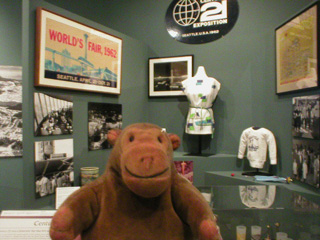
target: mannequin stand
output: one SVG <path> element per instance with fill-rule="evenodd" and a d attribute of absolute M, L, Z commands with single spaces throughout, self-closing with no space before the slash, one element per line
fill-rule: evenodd
<path fill-rule="evenodd" d="M 255 172 L 243 172 L 242 175 L 251 176 L 261 175 L 264 176 L 270 176 L 274 175 L 268 172 L 264 172 L 260 171 L 257 167 Z"/>
<path fill-rule="evenodd" d="M 202 136 L 204 135 L 197 135 L 198 137 L 198 151 L 195 153 L 189 153 L 185 155 L 188 156 L 201 156 L 206 157 L 214 155 L 215 154 L 207 153 L 202 153 Z"/>

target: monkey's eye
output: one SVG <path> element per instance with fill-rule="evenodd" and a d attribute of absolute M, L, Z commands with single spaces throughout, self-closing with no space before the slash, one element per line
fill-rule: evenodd
<path fill-rule="evenodd" d="M 134 136 L 130 136 L 129 141 L 132 142 L 134 141 Z"/>

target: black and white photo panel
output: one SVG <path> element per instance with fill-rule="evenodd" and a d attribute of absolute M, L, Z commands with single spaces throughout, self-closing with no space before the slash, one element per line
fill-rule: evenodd
<path fill-rule="evenodd" d="M 122 105 L 120 104 L 98 103 L 90 102 L 88 104 L 88 147 L 90 151 L 111 148 L 111 147 L 107 141 L 107 134 L 110 129 L 122 129 Z"/>
<path fill-rule="evenodd" d="M 35 178 L 36 198 L 41 198 L 55 193 L 57 187 L 69 187 L 74 185 L 74 167 L 73 160 L 74 156 L 73 143 L 73 139 L 60 139 L 62 140 L 40 141 L 35 142 Z"/>
<path fill-rule="evenodd" d="M 293 139 L 293 175 L 294 179 L 295 179 L 313 186 L 319 188 L 319 183 L 320 175 L 319 177 L 320 167 L 319 161 L 320 159 L 320 141 L 318 140 L 297 139 Z"/>
<path fill-rule="evenodd" d="M 34 132 L 35 136 L 61 135 L 73 134 L 73 102 L 71 96 L 67 96 L 50 94 L 38 93 L 34 93 Z"/>
<path fill-rule="evenodd" d="M 0 132 L 0 157 L 21 157 L 23 154 L 23 149 L 22 140 L 23 136 L 22 119 L 22 66 L 12 66 L 0 65 Z"/>
<path fill-rule="evenodd" d="M 293 137 L 297 137 L 313 139 L 320 139 L 320 120 L 319 116 L 320 112 L 320 95 L 312 95 L 310 96 L 294 97 L 293 99 L 292 128 L 292 133 Z"/>

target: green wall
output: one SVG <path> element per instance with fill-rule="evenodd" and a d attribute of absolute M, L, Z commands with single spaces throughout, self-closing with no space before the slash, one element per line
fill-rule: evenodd
<path fill-rule="evenodd" d="M 22 54 L 22 7 L 21 0 L 0 0 L 0 30 L 1 34 L 0 53 L 0 65 L 22 66 L 21 52 Z M 6 206 L 22 207 L 23 201 L 23 188 L 22 184 L 23 180 L 23 162 L 21 158 L 0 158 L 0 210 Z"/>
<path fill-rule="evenodd" d="M 279 163 L 274 169 L 274 173 L 285 176 L 290 175 L 292 170 L 291 149 L 291 113 L 292 109 L 291 102 L 292 97 L 307 94 L 314 94 L 320 91 L 316 91 L 280 96 L 275 95 L 275 29 L 287 20 L 315 1 L 311 0 L 254 0 L 238 0 L 240 11 L 238 21 L 232 30 L 224 37 L 211 43 L 194 45 L 181 43 L 171 38 L 167 32 L 165 22 L 165 13 L 172 0 L 151 1 L 147 0 L 121 0 L 99 1 L 79 0 L 76 6 L 72 1 L 56 0 L 47 0 L 47 1 L 69 10 L 133 37 L 147 44 L 150 49 L 150 57 L 174 56 L 192 54 L 194 55 L 194 67 L 204 66 L 208 75 L 214 77 L 220 81 L 222 86 L 217 99 L 213 106 L 216 123 L 216 130 L 214 139 L 205 136 L 202 140 L 203 153 L 228 154 L 237 154 L 240 135 L 244 129 L 253 125 L 270 129 L 276 137 L 278 148 Z M 184 131 L 185 120 L 188 109 L 188 103 L 185 97 L 175 97 L 171 98 L 148 98 L 148 121 L 164 126 L 170 131 L 178 134 L 183 140 L 182 146 L 178 151 L 192 152 L 197 150 L 198 136 L 186 135 Z M 146 77 L 145 84 L 149 81 Z"/>
<path fill-rule="evenodd" d="M 216 132 L 213 140 L 205 139 L 204 152 L 212 152 L 218 154 L 237 154 L 240 135 L 244 129 L 253 125 L 268 128 L 274 133 L 277 139 L 279 155 L 279 163 L 276 170 L 279 175 L 290 175 L 292 170 L 291 151 L 291 100 L 293 95 L 279 97 L 275 93 L 275 37 L 274 32 L 275 28 L 313 2 L 312 0 L 271 0 L 267 1 L 261 0 L 238 0 L 240 11 L 238 21 L 232 30 L 224 37 L 211 43 L 195 45 L 185 44 L 176 41 L 169 36 L 166 29 L 164 17 L 171 0 L 154 1 L 142 0 L 137 1 L 115 0 L 109 2 L 105 12 L 105 20 L 100 19 L 107 25 L 147 43 L 152 51 L 151 57 L 171 56 L 189 54 L 194 54 L 195 70 L 199 66 L 205 66 L 208 75 L 217 78 L 221 83 L 221 89 L 213 106 L 216 123 Z M 149 121 L 167 126 L 171 130 L 177 132 L 183 139 L 183 151 L 190 151 L 192 142 L 197 141 L 194 137 L 184 134 L 184 123 L 188 108 L 188 104 L 183 97 L 172 99 L 149 99 Z"/>
<path fill-rule="evenodd" d="M 275 95 L 275 54 L 274 29 L 288 19 L 313 2 L 313 0 L 275 0 L 263 1 L 239 0 L 240 14 L 237 23 L 230 33 L 223 38 L 210 43 L 197 45 L 183 44 L 172 39 L 166 31 L 164 17 L 171 0 L 152 1 L 148 0 L 94 0 L 79 0 L 75 1 L 55 0 L 0 0 L 0 29 L 2 36 L 0 47 L 0 65 L 23 65 L 23 88 L 24 156 L 20 158 L 0 159 L 0 209 L 29 208 L 46 208 L 54 205 L 54 195 L 36 200 L 34 194 L 34 141 L 57 139 L 57 137 L 33 137 L 33 92 L 68 94 L 73 96 L 74 104 L 74 134 L 62 138 L 74 138 L 74 153 L 75 177 L 79 177 L 79 169 L 83 166 L 99 166 L 102 174 L 110 150 L 89 152 L 87 145 L 87 102 L 121 103 L 123 107 L 124 126 L 136 122 L 148 121 L 166 127 L 169 132 L 176 132 L 182 139 L 182 145 L 178 151 L 183 152 L 192 152 L 197 150 L 199 137 L 184 134 L 184 126 L 189 104 L 185 97 L 157 98 L 148 98 L 148 58 L 194 54 L 194 68 L 205 66 L 208 75 L 217 78 L 223 85 L 214 106 L 216 130 L 213 140 L 206 136 L 202 138 L 203 153 L 214 153 L 215 157 L 208 159 L 195 158 L 197 171 L 195 178 L 204 179 L 203 171 L 208 170 L 215 171 L 221 165 L 223 169 L 242 170 L 245 164 L 238 161 L 236 157 L 240 135 L 245 128 L 254 125 L 269 128 L 275 135 L 278 143 L 279 163 L 274 169 L 274 173 L 283 176 L 291 175 L 292 168 L 291 151 L 291 99 L 295 96 L 319 93 L 319 90 L 303 93 L 279 96 Z M 75 20 L 122 38 L 123 42 L 122 91 L 120 96 L 33 87 L 35 38 L 35 10 L 38 5 Z M 202 185 L 202 180 L 195 180 Z"/>
<path fill-rule="evenodd" d="M 72 138 L 74 142 L 74 153 L 75 181 L 78 186 L 80 168 L 84 166 L 100 166 L 100 173 L 103 173 L 110 150 L 88 151 L 87 127 L 88 123 L 87 102 L 117 103 L 122 104 L 124 126 L 134 122 L 146 121 L 147 97 L 147 87 L 141 79 L 145 79 L 147 75 L 147 67 L 144 60 L 148 58 L 148 48 L 146 44 L 114 30 L 43 1 L 15 0 L 17 1 L 2 1 L 1 16 L 0 29 L 2 33 L 8 32 L 8 34 L 2 34 L 6 40 L 1 42 L 1 56 L 0 60 L 2 65 L 23 65 L 23 137 L 24 154 L 22 158 L 0 159 L 0 209 L 16 209 L 23 208 L 34 209 L 45 208 L 54 206 L 54 195 L 35 200 L 34 171 L 34 142 L 48 140 Z M 123 52 L 128 54 L 122 54 L 122 87 L 120 96 L 115 95 L 64 90 L 48 88 L 34 88 L 35 18 L 36 6 L 40 6 L 95 28 L 119 37 L 123 39 Z M 74 134 L 68 136 L 34 137 L 33 130 L 33 92 L 55 93 L 73 96 L 74 110 L 73 114 L 74 122 Z"/>

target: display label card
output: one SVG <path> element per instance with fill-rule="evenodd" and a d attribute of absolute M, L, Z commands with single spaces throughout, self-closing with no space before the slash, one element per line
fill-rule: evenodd
<path fill-rule="evenodd" d="M 1 212 L 0 219 L 0 239 L 11 240 L 50 240 L 49 231 L 53 215 L 55 214 L 56 210 L 6 210 Z M 75 240 L 82 240 L 80 235 L 75 238 Z"/>
<path fill-rule="evenodd" d="M 38 239 L 45 240 L 50 240 L 49 231 L 50 226 L 52 218 L 38 217 L 40 218 L 34 217 L 28 217 L 26 218 L 22 217 L 18 218 L 14 217 L 0 217 L 0 239 L 13 240 L 34 240 Z"/>
<path fill-rule="evenodd" d="M 79 185 L 78 187 L 62 187 L 56 188 L 56 209 L 58 209 L 62 203 L 66 200 L 66 198 L 70 195 L 75 191 L 79 189 L 80 189 Z"/>
<path fill-rule="evenodd" d="M 1 212 L 0 221 L 0 239 L 13 240 L 34 240 L 38 239 L 45 240 L 50 239 L 49 232 L 52 217 L 56 211 L 54 210 L 7 210 Z"/>
<path fill-rule="evenodd" d="M 0 217 L 12 217 L 17 218 L 21 217 L 25 218 L 32 217 L 46 217 L 50 218 L 51 217 L 55 214 L 56 210 L 6 210 L 1 212 Z"/>

